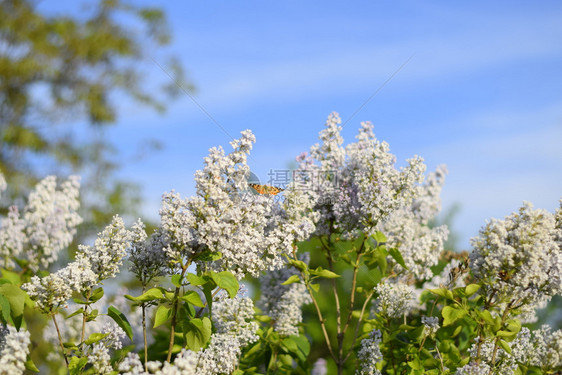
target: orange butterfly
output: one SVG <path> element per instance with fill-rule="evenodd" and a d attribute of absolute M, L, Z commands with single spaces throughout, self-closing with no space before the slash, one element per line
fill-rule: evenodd
<path fill-rule="evenodd" d="M 249 184 L 249 186 L 253 188 L 254 190 L 260 194 L 263 194 L 276 195 L 281 192 L 285 190 L 283 189 L 278 187 L 266 185 L 253 184 Z"/>

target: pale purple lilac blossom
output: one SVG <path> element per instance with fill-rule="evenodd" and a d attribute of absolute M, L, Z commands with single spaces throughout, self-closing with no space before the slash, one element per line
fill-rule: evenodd
<path fill-rule="evenodd" d="M 337 113 L 332 113 L 327 120 L 325 129 L 320 132 L 321 143 L 311 147 L 309 155 L 303 154 L 298 157 L 299 167 L 295 174 L 300 177 L 299 182 L 303 190 L 308 190 L 316 202 L 314 209 L 318 215 L 315 235 L 328 235 L 335 229 L 345 238 L 353 238 L 361 232 L 371 235 L 377 232 L 377 228 L 391 213 L 411 205 L 414 199 L 420 196 L 422 189 L 419 185 L 424 179 L 425 166 L 422 159 L 417 157 L 407 160 L 407 166 L 398 169 L 395 167 L 396 157 L 391 154 L 387 143 L 377 141 L 372 131 L 373 125 L 368 122 L 362 123 L 356 142 L 343 147 L 343 140 L 340 134 L 342 122 Z"/>
<path fill-rule="evenodd" d="M 383 358 L 379 345 L 382 340 L 382 336 L 380 330 L 373 330 L 369 335 L 369 336 L 361 341 L 360 349 L 357 354 L 357 360 L 359 365 L 355 373 L 357 375 L 379 375 L 382 373 L 375 367 L 377 363 L 382 362 Z"/>

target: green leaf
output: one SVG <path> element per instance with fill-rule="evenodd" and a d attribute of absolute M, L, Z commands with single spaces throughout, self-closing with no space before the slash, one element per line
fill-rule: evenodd
<path fill-rule="evenodd" d="M 511 319 L 506 322 L 506 326 L 505 328 L 506 330 L 514 333 L 518 333 L 521 329 L 521 322 L 517 319 Z"/>
<path fill-rule="evenodd" d="M 133 338 L 133 334 L 132 329 L 125 315 L 122 313 L 116 308 L 112 306 L 111 305 L 108 309 L 108 314 L 119 326 L 119 327 L 123 329 L 131 341 Z"/>
<path fill-rule="evenodd" d="M 456 337 L 462 330 L 463 326 L 461 325 L 459 325 L 454 331 L 451 335 L 450 337 Z"/>
<path fill-rule="evenodd" d="M 188 273 L 187 275 L 187 279 L 192 286 L 198 286 L 206 284 L 208 282 L 204 278 L 191 273 Z"/>
<path fill-rule="evenodd" d="M 95 320 L 99 314 L 98 310 L 97 309 L 93 309 L 88 315 L 87 313 L 87 318 L 86 320 L 87 322 Z"/>
<path fill-rule="evenodd" d="M 420 358 L 415 358 L 414 360 L 407 362 L 408 366 L 415 370 L 419 370 L 423 368 L 423 366 L 419 359 Z"/>
<path fill-rule="evenodd" d="M 379 245 L 387 242 L 387 238 L 386 237 L 382 232 L 378 231 L 376 233 L 372 235 L 372 237 Z"/>
<path fill-rule="evenodd" d="M 209 310 L 209 315 L 211 312 L 212 307 L 212 303 L 213 295 L 212 297 L 213 286 L 212 288 L 209 284 L 205 284 L 203 287 L 203 292 L 205 296 L 207 304 L 207 306 Z"/>
<path fill-rule="evenodd" d="M 74 316 L 84 313 L 84 309 L 82 308 L 80 308 L 64 318 L 67 319 L 68 319 Z"/>
<path fill-rule="evenodd" d="M 320 267 L 319 267 L 315 270 L 310 270 L 310 272 L 311 274 L 319 277 L 331 279 L 340 277 L 340 275 L 338 275 L 335 273 L 329 270 L 323 269 Z"/>
<path fill-rule="evenodd" d="M 102 298 L 104 294 L 104 291 L 102 287 L 95 289 L 94 290 L 89 299 L 90 302 L 95 302 Z"/>
<path fill-rule="evenodd" d="M 2 269 L 1 274 L 1 278 L 6 280 L 15 285 L 20 285 L 21 283 L 21 278 L 19 274 L 15 272 L 9 271 L 5 269 Z"/>
<path fill-rule="evenodd" d="M 175 287 L 179 288 L 182 286 L 181 282 L 182 276 L 179 274 L 174 274 L 173 276 L 172 274 L 171 281 L 172 283 Z"/>
<path fill-rule="evenodd" d="M 188 348 L 196 352 L 202 347 L 206 344 L 210 337 L 212 332 L 211 321 L 206 317 L 200 319 L 193 319 L 188 322 L 188 330 L 185 334 L 186 343 Z"/>
<path fill-rule="evenodd" d="M 38 374 L 39 370 L 31 359 L 27 359 L 25 363 L 25 367 L 28 371 L 37 372 Z"/>
<path fill-rule="evenodd" d="M 137 297 L 134 297 L 129 295 L 125 295 L 125 299 L 126 298 L 132 301 L 139 302 L 147 302 L 155 300 L 158 300 L 163 298 L 163 293 L 162 288 L 151 288 L 141 295 Z"/>
<path fill-rule="evenodd" d="M 511 354 L 512 350 L 509 344 L 505 341 L 500 339 L 499 342 L 500 347 L 509 354 Z"/>
<path fill-rule="evenodd" d="M 299 260 L 289 259 L 289 264 L 293 265 L 293 266 L 302 271 L 306 271 L 308 267 L 306 263 L 302 261 Z"/>
<path fill-rule="evenodd" d="M 72 357 L 70 361 L 68 366 L 69 372 L 71 375 L 75 375 L 79 374 L 84 367 L 88 362 L 88 358 L 86 357 L 78 358 L 80 357 Z"/>
<path fill-rule="evenodd" d="M 284 282 L 280 284 L 283 285 L 287 285 L 301 281 L 298 275 L 292 275 Z"/>
<path fill-rule="evenodd" d="M 166 306 L 167 305 L 160 305 L 157 309 L 156 313 L 155 314 L 155 319 L 154 323 L 153 328 L 155 328 L 166 322 L 171 316 L 172 314 L 172 310 L 171 308 Z"/>
<path fill-rule="evenodd" d="M 390 256 L 399 264 L 405 269 L 407 270 L 409 269 L 405 264 L 404 260 L 401 254 L 398 249 L 394 248 L 392 248 L 388 251 Z"/>
<path fill-rule="evenodd" d="M 487 323 L 491 325 L 495 325 L 495 320 L 491 314 L 488 310 L 484 310 L 480 312 L 479 311 L 479 316 Z"/>
<path fill-rule="evenodd" d="M 192 290 L 188 290 L 181 298 L 181 299 L 189 303 L 198 307 L 204 307 L 205 305 L 201 299 L 200 295 L 196 292 Z"/>
<path fill-rule="evenodd" d="M 302 362 L 306 361 L 306 359 L 310 350 L 310 345 L 306 337 L 300 336 L 291 336 L 284 338 L 281 342 L 281 346 L 288 352 L 293 354 L 297 356 L 300 361 Z"/>
<path fill-rule="evenodd" d="M 513 337 L 517 334 L 516 332 L 512 332 L 501 330 L 500 330 L 496 332 L 496 336 L 501 337 L 507 337 L 505 338 Z"/>
<path fill-rule="evenodd" d="M 311 349 L 310 343 L 306 336 L 302 335 L 298 336 L 293 336 L 293 340 L 297 343 L 297 345 L 301 351 L 302 351 L 305 356 L 308 356 L 310 352 L 310 347 Z"/>
<path fill-rule="evenodd" d="M 442 297 L 446 298 L 450 300 L 454 300 L 454 296 L 452 292 L 449 290 L 445 288 L 440 288 L 436 289 L 430 289 L 429 291 L 432 293 Z"/>
<path fill-rule="evenodd" d="M 109 333 L 104 334 L 100 333 L 92 333 L 85 342 L 86 345 L 90 345 L 98 342 L 109 335 Z"/>
<path fill-rule="evenodd" d="M 2 320 L 4 323 L 9 322 L 11 309 L 9 301 L 3 294 L 0 294 L 0 307 Z"/>
<path fill-rule="evenodd" d="M 0 295 L 4 295 L 5 298 L 9 301 L 10 307 L 10 313 L 15 326 L 19 331 L 23 318 L 23 312 L 25 303 L 27 298 L 29 298 L 25 291 L 24 291 L 17 286 L 12 284 L 2 284 L 0 287 Z"/>
<path fill-rule="evenodd" d="M 320 289 L 320 285 L 318 284 L 311 284 L 313 283 L 309 284 L 312 290 L 318 293 Z"/>
<path fill-rule="evenodd" d="M 465 287 L 465 293 L 467 297 L 468 297 L 472 295 L 479 289 L 480 289 L 480 285 L 476 284 L 470 284 Z"/>
<path fill-rule="evenodd" d="M 453 323 L 467 314 L 467 311 L 463 309 L 459 309 L 451 306 L 445 306 L 442 311 L 442 315 L 444 319 L 443 326 L 447 326 Z"/>
<path fill-rule="evenodd" d="M 211 273 L 211 277 L 216 284 L 221 288 L 227 291 L 230 297 L 230 298 L 234 298 L 238 292 L 239 286 L 239 282 L 231 272 L 227 271 L 223 271 L 218 273 Z"/>

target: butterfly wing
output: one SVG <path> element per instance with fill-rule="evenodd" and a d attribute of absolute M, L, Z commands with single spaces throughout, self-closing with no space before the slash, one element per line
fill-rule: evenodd
<path fill-rule="evenodd" d="M 260 194 L 263 194 L 276 195 L 282 191 L 285 190 L 274 186 L 263 185 L 255 184 L 250 184 L 248 185 L 254 189 L 254 190 Z"/>

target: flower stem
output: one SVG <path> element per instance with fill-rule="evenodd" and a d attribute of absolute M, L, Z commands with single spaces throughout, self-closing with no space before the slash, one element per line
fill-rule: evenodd
<path fill-rule="evenodd" d="M 66 365 L 67 369 L 69 365 L 68 359 L 66 355 L 63 343 L 61 334 L 55 317 L 55 314 L 52 314 L 52 319 L 54 323 L 58 336 L 59 342 L 62 352 Z"/>

